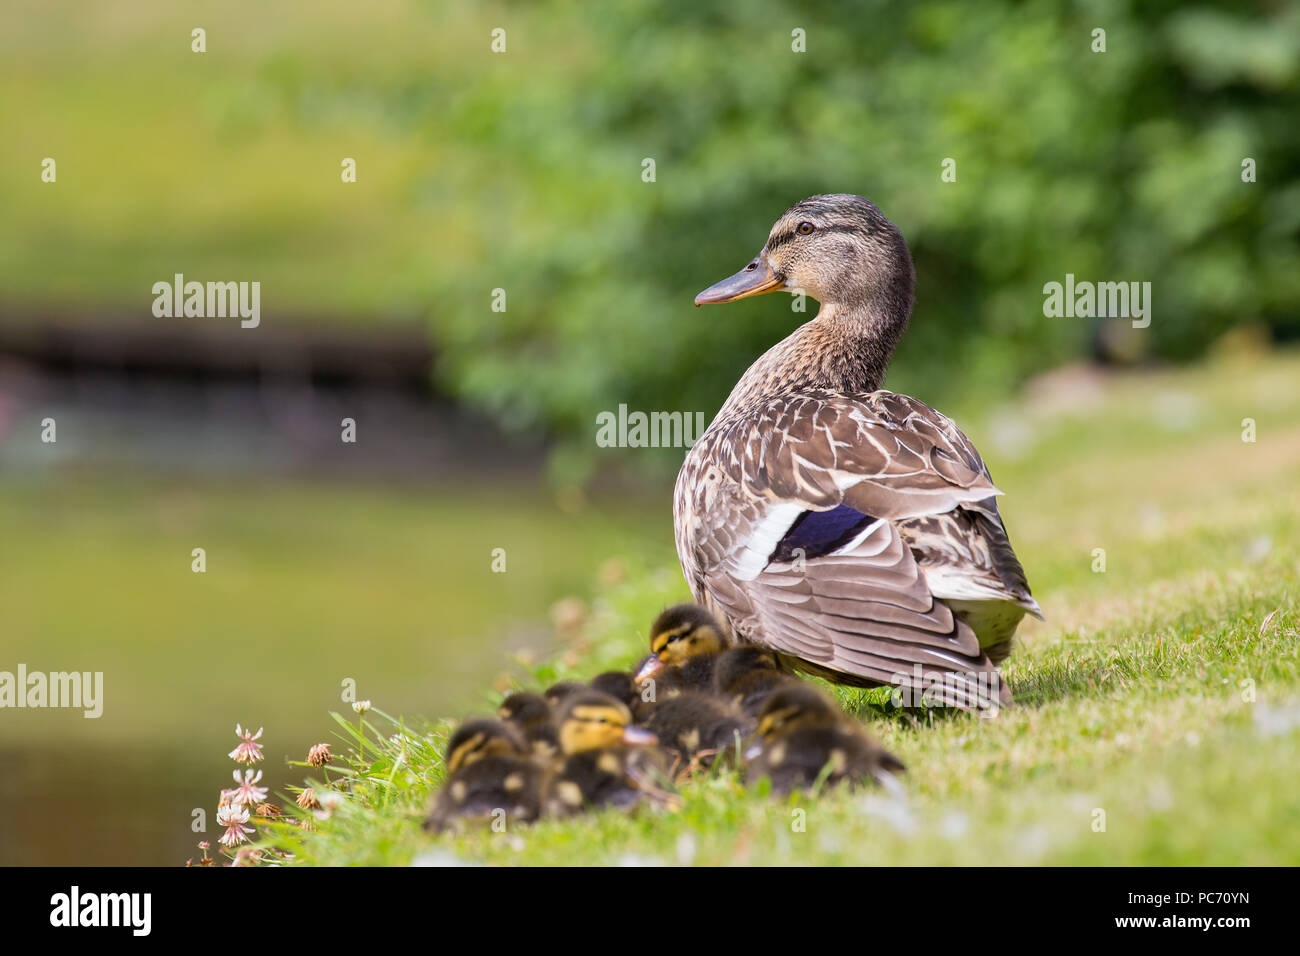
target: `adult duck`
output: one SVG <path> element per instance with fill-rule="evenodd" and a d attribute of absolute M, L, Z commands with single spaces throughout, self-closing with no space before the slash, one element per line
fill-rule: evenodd
<path fill-rule="evenodd" d="M 903 235 L 870 201 L 853 194 L 813 196 L 792 206 L 775 224 L 761 252 L 741 271 L 698 294 L 695 305 L 723 303 L 782 289 L 821 302 L 817 316 L 761 356 L 741 378 L 709 427 L 689 451 L 675 485 L 675 532 L 680 563 L 695 598 L 723 620 L 733 637 L 772 648 L 789 664 L 840 683 L 862 686 L 893 684 L 909 690 L 909 703 L 928 699 L 968 709 L 992 708 L 1011 699 L 995 667 L 1010 651 L 1014 632 L 1025 612 L 1042 618 L 996 508 L 997 490 L 976 448 L 948 418 L 914 398 L 881 389 L 888 363 L 908 321 L 913 299 L 913 267 Z"/>

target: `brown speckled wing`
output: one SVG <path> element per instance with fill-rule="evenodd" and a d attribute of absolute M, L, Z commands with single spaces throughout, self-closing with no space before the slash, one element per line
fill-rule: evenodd
<path fill-rule="evenodd" d="M 802 568 L 793 563 L 772 562 L 752 580 L 741 583 L 721 568 L 705 575 L 703 582 L 712 602 L 726 605 L 738 633 L 797 659 L 807 670 L 850 683 L 942 687 L 934 696 L 967 708 L 981 706 L 982 689 L 959 679 L 968 674 L 994 671 L 971 628 L 931 594 L 915 560 L 890 521 L 877 521 L 854 547 L 829 557 L 807 560 Z"/>
<path fill-rule="evenodd" d="M 753 495 L 801 501 L 812 507 L 832 507 L 841 502 L 878 517 L 899 518 L 947 511 L 962 503 L 973 503 L 997 494 L 977 451 L 949 419 L 915 399 L 885 391 L 856 396 L 814 391 L 776 398 L 718 431 L 716 459 L 728 477 Z"/>
<path fill-rule="evenodd" d="M 721 612 L 738 634 L 798 659 L 806 668 L 852 684 L 916 683 L 948 675 L 949 689 L 939 696 L 967 708 L 983 701 L 981 689 L 963 684 L 960 676 L 994 671 L 971 627 L 932 593 L 912 544 L 935 530 L 924 523 L 933 516 L 968 513 L 977 540 L 984 523 L 1005 539 L 992 497 L 998 493 L 974 447 L 947 418 L 915 399 L 880 390 L 859 396 L 809 391 L 771 399 L 731 421 L 718 421 L 691 451 L 678 479 L 676 508 L 679 555 L 696 598 Z M 771 560 L 774 547 L 803 511 L 826 511 L 843 503 L 876 519 L 840 549 L 796 563 Z M 933 541 L 923 560 L 942 560 L 940 547 Z M 998 570 L 990 559 L 986 577 L 998 582 Z"/>

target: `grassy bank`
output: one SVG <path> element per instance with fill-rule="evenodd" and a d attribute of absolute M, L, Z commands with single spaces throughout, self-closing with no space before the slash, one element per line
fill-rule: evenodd
<path fill-rule="evenodd" d="M 416 861 L 558 864 L 640 861 L 718 864 L 1228 864 L 1300 862 L 1300 833 L 1291 825 L 1300 809 L 1293 770 L 1300 758 L 1300 669 L 1297 662 L 1297 573 L 1300 566 L 1300 355 L 1222 358 L 1202 368 L 1137 377 L 1059 376 L 1039 388 L 1019 411 L 964 424 L 988 457 L 1005 498 L 1007 522 L 1049 620 L 1029 626 L 1004 672 L 1020 704 L 994 719 L 890 710 L 881 691 L 839 691 L 842 702 L 908 764 L 905 799 L 837 792 L 777 801 L 723 771 L 686 783 L 679 812 L 618 814 L 449 838 L 429 838 L 418 826 L 442 771 L 438 753 L 448 722 L 391 721 L 376 710 L 366 716 L 366 760 L 333 772 L 341 800 L 310 834 L 287 825 L 264 830 L 261 838 L 308 864 L 406 864 Z M 641 651 L 644 631 L 655 610 L 684 594 L 675 567 L 606 588 L 566 659 L 520 678 L 525 687 L 628 662 Z M 335 750 L 357 745 L 354 731 L 322 721 L 321 740 L 336 733 Z M 807 812 L 804 832 L 791 828 L 795 809 Z M 1254 420 L 1255 442 L 1242 441 L 1244 419 Z M 484 711 L 497 698 L 484 691 Z"/>

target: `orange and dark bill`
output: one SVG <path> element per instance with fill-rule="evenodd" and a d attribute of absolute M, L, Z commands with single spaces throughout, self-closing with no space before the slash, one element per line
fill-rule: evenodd
<path fill-rule="evenodd" d="M 623 743 L 629 746 L 646 746 L 658 744 L 658 737 L 652 732 L 643 728 L 629 725 L 623 731 Z"/>
<path fill-rule="evenodd" d="M 784 280 L 772 272 L 766 263 L 756 259 L 739 272 L 711 286 L 697 295 L 694 301 L 696 305 L 732 302 L 743 298 L 775 291 L 783 286 Z"/>
<path fill-rule="evenodd" d="M 654 677 L 666 667 L 666 663 L 655 654 L 651 654 L 642 661 L 637 670 L 634 676 L 634 682 L 640 684 Z"/>

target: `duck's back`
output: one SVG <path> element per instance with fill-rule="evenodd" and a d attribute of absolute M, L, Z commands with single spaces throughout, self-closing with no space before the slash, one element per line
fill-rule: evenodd
<path fill-rule="evenodd" d="M 1008 539 L 994 500 L 999 493 L 975 447 L 949 419 L 918 400 L 884 390 L 860 393 L 808 389 L 768 396 L 734 395 L 685 460 L 675 488 L 677 547 L 684 572 L 696 598 L 721 616 L 739 637 L 774 648 L 797 666 L 847 684 L 948 684 L 934 695 L 959 706 L 978 706 L 1004 696 L 1000 688 L 962 685 L 970 675 L 992 675 L 1022 614 L 1038 612 Z"/>

